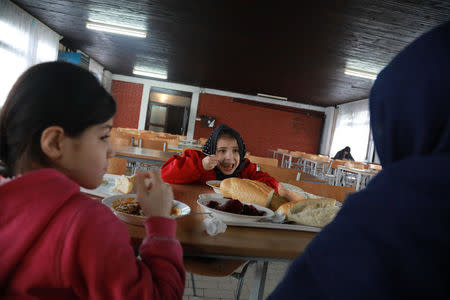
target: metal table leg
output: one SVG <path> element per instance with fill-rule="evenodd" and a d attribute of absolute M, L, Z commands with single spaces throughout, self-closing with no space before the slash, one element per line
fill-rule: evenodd
<path fill-rule="evenodd" d="M 254 265 L 256 265 L 255 270 L 255 274 L 251 291 L 250 295 L 249 300 L 261 300 L 263 299 L 264 289 L 267 272 L 268 265 L 268 261 L 259 261 Z"/>
<path fill-rule="evenodd" d="M 361 181 L 361 177 L 362 177 L 361 173 L 358 172 L 357 179 L 356 187 L 356 191 L 358 191 L 360 189 Z"/>

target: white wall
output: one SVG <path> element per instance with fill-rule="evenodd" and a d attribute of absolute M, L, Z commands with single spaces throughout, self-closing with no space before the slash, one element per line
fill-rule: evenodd
<path fill-rule="evenodd" d="M 323 155 L 329 155 L 330 148 L 331 144 L 332 131 L 334 114 L 335 112 L 335 108 L 333 107 L 329 107 L 325 108 L 325 118 L 321 139 L 319 153 Z"/>

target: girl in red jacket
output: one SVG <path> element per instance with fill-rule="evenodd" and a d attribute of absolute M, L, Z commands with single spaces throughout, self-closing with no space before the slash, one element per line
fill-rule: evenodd
<path fill-rule="evenodd" d="M 140 259 L 135 258 L 127 229 L 106 206 L 80 193 L 80 187 L 94 188 L 100 185 L 110 157 L 115 156 L 109 140 L 116 106 L 115 101 L 89 72 L 71 64 L 58 62 L 37 65 L 31 68 L 20 77 L 10 92 L 0 114 L 0 158 L 2 175 L 9 179 L 0 179 L 0 295 L 10 299 L 181 299 L 184 288 L 185 276 L 180 243 L 175 239 L 176 222 L 169 218 L 173 196 L 170 186 L 164 183 L 156 171 L 137 174 L 138 200 L 148 218 L 145 224 L 147 235 L 139 250 Z M 152 178 L 152 186 L 145 186 L 144 177 Z"/>
<path fill-rule="evenodd" d="M 183 156 L 175 155 L 168 160 L 161 168 L 161 176 L 165 182 L 178 184 L 198 182 L 203 183 L 210 180 L 222 180 L 231 177 L 245 178 L 260 181 L 275 189 L 276 192 L 290 200 L 295 198 L 295 195 L 278 184 L 277 180 L 266 173 L 261 171 L 257 171 L 257 165 L 251 162 L 245 157 L 246 149 L 243 140 L 237 131 L 223 124 L 221 124 L 213 131 L 204 146 L 201 152 L 196 150 L 185 150 Z"/>

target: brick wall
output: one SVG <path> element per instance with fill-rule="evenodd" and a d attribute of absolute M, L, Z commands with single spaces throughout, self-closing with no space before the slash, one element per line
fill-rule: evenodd
<path fill-rule="evenodd" d="M 269 149 L 274 149 L 281 148 L 291 150 L 302 151 L 310 153 L 318 153 L 324 118 L 324 114 L 316 112 L 292 109 L 280 110 L 273 107 L 267 107 L 249 104 L 251 100 L 246 103 L 234 102 L 233 98 L 218 95 L 206 94 L 200 94 L 197 116 L 204 115 L 216 117 L 216 125 L 223 123 L 237 130 L 243 138 L 247 149 L 252 155 L 261 156 L 267 156 Z M 195 127 L 194 138 L 197 139 L 201 137 L 207 138 L 213 129 L 202 127 L 202 123 L 197 121 Z"/>
<path fill-rule="evenodd" d="M 114 119 L 113 127 L 138 128 L 140 111 L 142 95 L 143 91 L 143 84 L 113 80 L 111 88 L 111 93 L 116 101 L 117 105 L 117 111 Z"/>

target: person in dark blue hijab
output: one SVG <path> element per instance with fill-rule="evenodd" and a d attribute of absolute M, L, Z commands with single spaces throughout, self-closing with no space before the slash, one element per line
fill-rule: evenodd
<path fill-rule="evenodd" d="M 364 189 L 348 197 L 336 218 L 315 237 L 302 255 L 293 262 L 284 278 L 268 299 L 450 299 L 450 91 L 450 21 L 419 37 L 399 53 L 379 75 L 371 91 L 369 103 L 374 142 L 384 169 Z"/>
<path fill-rule="evenodd" d="M 354 159 L 351 154 L 350 152 L 351 150 L 349 146 L 346 146 L 346 147 L 336 153 L 336 154 L 333 158 L 333 159 L 348 160 L 354 161 Z"/>

